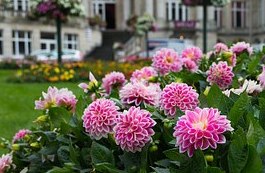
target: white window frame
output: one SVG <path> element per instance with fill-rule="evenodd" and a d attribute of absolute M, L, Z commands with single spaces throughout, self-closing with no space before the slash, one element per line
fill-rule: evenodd
<path fill-rule="evenodd" d="M 19 46 L 19 42 L 23 42 L 25 45 L 25 51 L 24 49 L 25 55 L 29 55 L 30 54 L 30 50 L 31 48 L 29 46 L 29 43 L 31 43 L 31 36 L 30 38 L 31 32 L 29 31 L 14 30 L 11 32 L 14 32 L 14 37 L 12 37 L 12 42 L 16 43 L 15 44 L 15 55 L 23 55 L 21 54 L 20 53 Z M 23 38 L 19 38 L 19 32 L 23 32 L 24 33 L 24 37 Z M 30 44 L 31 47 L 33 45 L 31 44 Z"/>
<path fill-rule="evenodd" d="M 183 4 L 182 4 L 181 0 L 167 0 L 166 3 L 166 8 L 167 8 L 166 12 L 167 18 L 169 21 L 176 20 L 181 21 L 185 21 L 189 20 L 188 17 L 188 11 L 189 11 L 188 7 Z M 180 9 L 182 9 L 182 19 L 180 19 L 179 12 Z M 173 17 L 173 12 L 172 14 L 173 8 L 175 8 L 175 20 Z"/>
<path fill-rule="evenodd" d="M 78 50 L 78 34 L 69 33 L 65 33 L 64 36 L 64 47 L 65 49 L 69 49 L 68 46 L 69 45 L 71 45 L 72 49 L 71 47 L 71 50 Z M 68 36 L 72 37 L 71 38 L 71 40 L 68 40 Z"/>
<path fill-rule="evenodd" d="M 100 16 L 103 21 L 107 20 L 106 19 L 106 13 L 105 4 L 114 4 L 117 2 L 114 0 L 93 0 L 92 2 L 92 6 L 93 16 L 98 16 L 96 15 Z M 100 9 L 102 10 L 102 14 L 99 13 Z M 101 9 L 100 7 L 101 5 Z"/>
<path fill-rule="evenodd" d="M 245 1 L 233 1 L 232 4 L 232 27 L 235 28 L 245 28 L 246 26 L 246 20 L 247 8 L 246 4 L 247 5 Z M 241 26 L 237 26 L 237 12 L 240 12 L 241 14 Z M 238 9 L 237 4 L 237 3 L 241 3 L 240 7 Z"/>
<path fill-rule="evenodd" d="M 222 24 L 223 20 L 223 16 L 222 18 L 223 11 L 223 7 L 215 7 L 214 12 L 214 14 L 215 12 L 214 17 L 217 17 L 214 19 L 216 23 L 216 27 L 219 28 L 221 28 L 223 23 Z"/>
<path fill-rule="evenodd" d="M 55 50 L 57 48 L 57 44 L 56 35 L 55 33 L 51 33 L 54 34 L 54 39 L 52 39 L 40 38 L 40 47 L 41 45 L 41 44 L 45 44 L 46 45 L 46 49 L 41 49 L 43 50 L 52 51 L 51 48 L 52 43 L 54 46 L 55 44 Z"/>
<path fill-rule="evenodd" d="M 30 8 L 30 0 L 13 0 L 13 4 L 14 8 L 15 11 L 19 11 L 18 6 L 19 6 L 19 2 L 23 3 L 21 4 L 22 6 L 22 11 L 28 11 Z"/>

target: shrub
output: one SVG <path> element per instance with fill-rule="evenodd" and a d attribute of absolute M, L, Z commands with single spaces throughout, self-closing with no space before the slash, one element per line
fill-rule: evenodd
<path fill-rule="evenodd" d="M 183 70 L 176 72 L 169 71 L 165 73 L 152 73 L 144 68 L 135 72 L 127 83 L 111 83 L 111 89 L 107 91 L 103 88 L 100 79 L 90 74 L 88 82 L 79 85 L 84 91 L 83 95 L 76 97 L 67 89 L 49 88 L 40 100 L 36 101 L 36 108 L 44 111 L 34 122 L 35 126 L 29 130 L 23 129 L 16 134 L 12 143 L 2 139 L 1 146 L 10 150 L 10 154 L 4 155 L 0 158 L 1 171 L 18 172 L 22 170 L 35 173 L 40 172 L 100 172 L 104 173 L 165 172 L 196 172 L 200 173 L 217 172 L 260 172 L 264 171 L 265 129 L 265 114 L 264 67 L 262 70 L 260 62 L 265 52 L 257 52 L 253 54 L 244 49 L 236 54 L 230 50 L 214 51 L 195 63 L 198 67 L 191 70 L 184 65 Z M 233 74 L 231 83 L 226 81 L 226 87 L 219 86 L 220 81 L 216 78 L 207 82 L 208 75 L 222 76 L 222 80 L 227 73 L 221 70 L 213 71 L 210 75 L 207 71 L 217 64 L 223 64 L 225 69 L 232 57 L 236 57 L 236 63 L 228 66 Z M 162 55 L 159 51 L 161 61 L 171 59 L 167 54 Z M 170 61 L 164 63 L 175 63 Z M 195 60 L 191 57 L 190 61 Z"/>

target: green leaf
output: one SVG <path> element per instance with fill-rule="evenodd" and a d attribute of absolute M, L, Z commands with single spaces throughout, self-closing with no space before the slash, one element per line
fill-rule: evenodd
<path fill-rule="evenodd" d="M 256 56 L 252 58 L 250 62 L 248 64 L 248 69 L 247 70 L 249 74 L 255 74 L 255 72 L 257 68 L 257 66 L 258 66 L 262 56 L 260 56 L 256 55 Z"/>
<path fill-rule="evenodd" d="M 69 146 L 61 146 L 58 150 L 57 152 L 58 158 L 61 163 L 65 163 L 70 161 L 69 156 Z"/>
<path fill-rule="evenodd" d="M 207 173 L 223 173 L 225 172 L 220 169 L 221 168 L 214 167 L 207 167 Z"/>
<path fill-rule="evenodd" d="M 72 173 L 72 170 L 68 170 L 70 169 L 64 167 L 62 168 L 58 167 L 54 167 L 53 169 L 48 171 L 47 173 Z"/>
<path fill-rule="evenodd" d="M 264 137 L 265 137 L 265 133 L 264 129 L 260 126 L 259 122 L 255 119 L 253 119 L 250 123 L 248 131 L 246 136 L 247 136 L 248 145 L 249 144 L 255 146 L 257 146 L 258 142 Z"/>
<path fill-rule="evenodd" d="M 262 172 L 262 161 L 255 148 L 253 147 L 255 146 L 249 145 L 249 147 L 248 158 L 247 163 L 245 167 L 242 172 L 243 173 L 248 173 L 253 172 L 258 173 Z"/>
<path fill-rule="evenodd" d="M 72 145 L 72 144 L 71 142 L 69 148 L 70 154 L 70 158 L 72 162 L 78 165 L 79 163 L 78 158 L 79 156 L 78 149 L 75 149 Z"/>
<path fill-rule="evenodd" d="M 227 114 L 233 105 L 233 101 L 227 97 L 227 96 L 223 94 L 219 87 L 217 85 L 213 85 L 210 89 L 210 90 L 207 96 L 207 102 L 209 107 L 218 108 L 223 114 Z"/>
<path fill-rule="evenodd" d="M 229 172 L 234 173 L 239 173 L 242 171 L 246 164 L 248 159 L 248 151 L 249 149 L 247 144 L 247 140 L 245 134 L 241 128 L 237 130 L 233 137 L 233 139 L 229 147 L 228 154 L 228 160 Z"/>
<path fill-rule="evenodd" d="M 114 165 L 114 158 L 113 153 L 109 149 L 102 145 L 94 141 L 93 140 L 91 147 L 91 155 L 92 161 L 94 164 L 106 162 Z"/>
<path fill-rule="evenodd" d="M 193 156 L 192 159 L 191 164 L 189 166 L 190 172 L 199 173 L 206 173 L 206 164 L 204 156 L 202 151 L 200 150 L 196 150 L 198 151 L 195 151 Z"/>
<path fill-rule="evenodd" d="M 81 95 L 78 99 L 76 106 L 75 113 L 77 116 L 77 117 L 81 118 L 83 114 L 85 107 L 86 109 L 87 103 L 84 97 L 82 96 Z"/>
<path fill-rule="evenodd" d="M 261 92 L 263 93 L 260 93 L 260 96 L 258 100 L 259 102 L 260 113 L 259 116 L 259 121 L 262 128 L 265 129 L 265 92 Z"/>
<path fill-rule="evenodd" d="M 261 155 L 265 155 L 265 137 L 264 137 L 258 142 L 257 147 L 257 152 Z"/>
<path fill-rule="evenodd" d="M 95 168 L 97 172 L 106 173 L 126 173 L 125 171 L 119 170 L 116 168 L 115 167 L 115 166 L 109 163 L 105 163 L 107 162 L 103 163 L 99 163 L 95 165 Z"/>
<path fill-rule="evenodd" d="M 54 127 L 60 127 L 60 126 L 62 122 L 67 123 L 68 123 L 71 117 L 70 112 L 65 109 L 66 108 L 59 107 L 55 107 L 50 109 L 49 110 L 49 115 L 52 123 Z"/>
<path fill-rule="evenodd" d="M 170 173 L 169 169 L 156 167 L 150 167 L 157 173 Z"/>
<path fill-rule="evenodd" d="M 178 161 L 182 163 L 187 161 L 189 158 L 184 154 L 179 153 L 179 150 L 175 148 L 171 149 L 170 149 L 163 152 L 167 158 L 170 158 L 168 159 Z"/>
<path fill-rule="evenodd" d="M 119 156 L 121 161 L 123 162 L 126 172 L 130 173 L 134 173 L 139 172 L 141 163 L 140 157 L 140 153 L 136 152 L 138 153 L 124 152 L 124 154 L 120 156 Z"/>
<path fill-rule="evenodd" d="M 236 127 L 240 118 L 246 113 L 247 113 L 249 105 L 250 105 L 250 100 L 247 94 L 247 93 L 244 92 L 244 93 L 240 95 L 239 99 L 235 102 L 228 115 L 228 119 L 231 120 L 231 123 L 233 127 Z"/>

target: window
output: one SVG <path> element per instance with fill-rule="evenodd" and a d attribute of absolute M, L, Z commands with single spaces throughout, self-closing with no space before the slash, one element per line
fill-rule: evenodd
<path fill-rule="evenodd" d="M 179 21 L 184 21 L 188 20 L 188 10 L 187 6 L 183 5 L 180 0 L 176 1 L 172 0 L 167 0 L 166 5 L 166 10 L 167 20 L 170 21 L 178 20 Z"/>
<path fill-rule="evenodd" d="M 234 2 L 232 2 L 232 26 L 235 28 L 245 28 L 246 26 L 246 2 L 236 1 Z"/>
<path fill-rule="evenodd" d="M 64 37 L 64 48 L 67 49 L 73 49 L 77 50 L 78 48 L 78 38 L 77 34 L 65 34 Z"/>
<path fill-rule="evenodd" d="M 4 31 L 0 30 L 0 55 L 3 55 L 3 39 L 2 34 L 3 36 L 2 32 Z"/>
<path fill-rule="evenodd" d="M 16 55 L 29 55 L 31 51 L 31 33 L 28 31 L 14 31 L 12 32 L 13 44 L 13 54 Z"/>
<path fill-rule="evenodd" d="M 214 18 L 217 28 L 221 28 L 222 26 L 222 15 L 223 11 L 222 7 L 215 7 L 214 14 Z"/>
<path fill-rule="evenodd" d="M 101 19 L 105 21 L 106 19 L 106 4 L 114 4 L 115 2 L 115 0 L 93 0 L 93 10 L 94 16 L 100 16 L 101 18 Z"/>
<path fill-rule="evenodd" d="M 30 0 L 13 0 L 13 4 L 15 12 L 16 11 L 28 11 L 30 6 L 29 1 Z"/>
<path fill-rule="evenodd" d="M 41 32 L 41 38 L 40 42 L 41 46 L 40 44 L 42 50 L 52 51 L 52 50 L 56 49 L 56 40 L 55 33 L 49 32 Z"/>

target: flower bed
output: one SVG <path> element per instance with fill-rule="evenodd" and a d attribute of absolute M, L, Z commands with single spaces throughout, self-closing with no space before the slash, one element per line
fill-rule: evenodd
<path fill-rule="evenodd" d="M 16 134 L 11 142 L 2 139 L 1 146 L 10 150 L 7 155 L 3 155 L 0 161 L 0 171 L 18 172 L 22 170 L 30 172 L 93 172 L 128 173 L 139 172 L 196 172 L 200 173 L 225 172 L 262 172 L 264 168 L 265 132 L 265 66 L 261 64 L 265 51 L 253 53 L 249 44 L 243 42 L 232 45 L 229 49 L 225 44 L 217 44 L 214 50 L 203 57 L 199 48 L 193 47 L 186 50 L 179 54 L 169 49 L 163 49 L 157 52 L 153 58 L 152 66 L 133 71 L 128 82 L 122 72 L 112 72 L 104 76 L 102 80 L 97 79 L 91 72 L 87 83 L 80 83 L 79 87 L 84 90 L 84 94 L 78 98 L 66 88 L 49 87 L 47 91 L 43 92 L 41 98 L 35 101 L 35 109 L 43 111 L 41 115 L 34 121 L 35 125 L 31 130 L 23 129 Z"/>
<path fill-rule="evenodd" d="M 146 65 L 150 64 L 150 61 L 140 61 L 120 63 L 113 61 L 106 61 L 98 60 L 94 62 L 86 62 L 68 63 L 64 63 L 61 67 L 57 64 L 50 63 L 32 64 L 27 68 L 18 70 L 15 76 L 10 78 L 9 80 L 15 82 L 53 82 L 74 81 L 87 80 L 88 78 L 89 71 L 93 71 L 96 77 L 100 78 L 104 76 L 105 74 L 115 70 L 119 71 L 124 73 L 126 77 L 129 77 L 135 69 L 139 69 Z"/>

